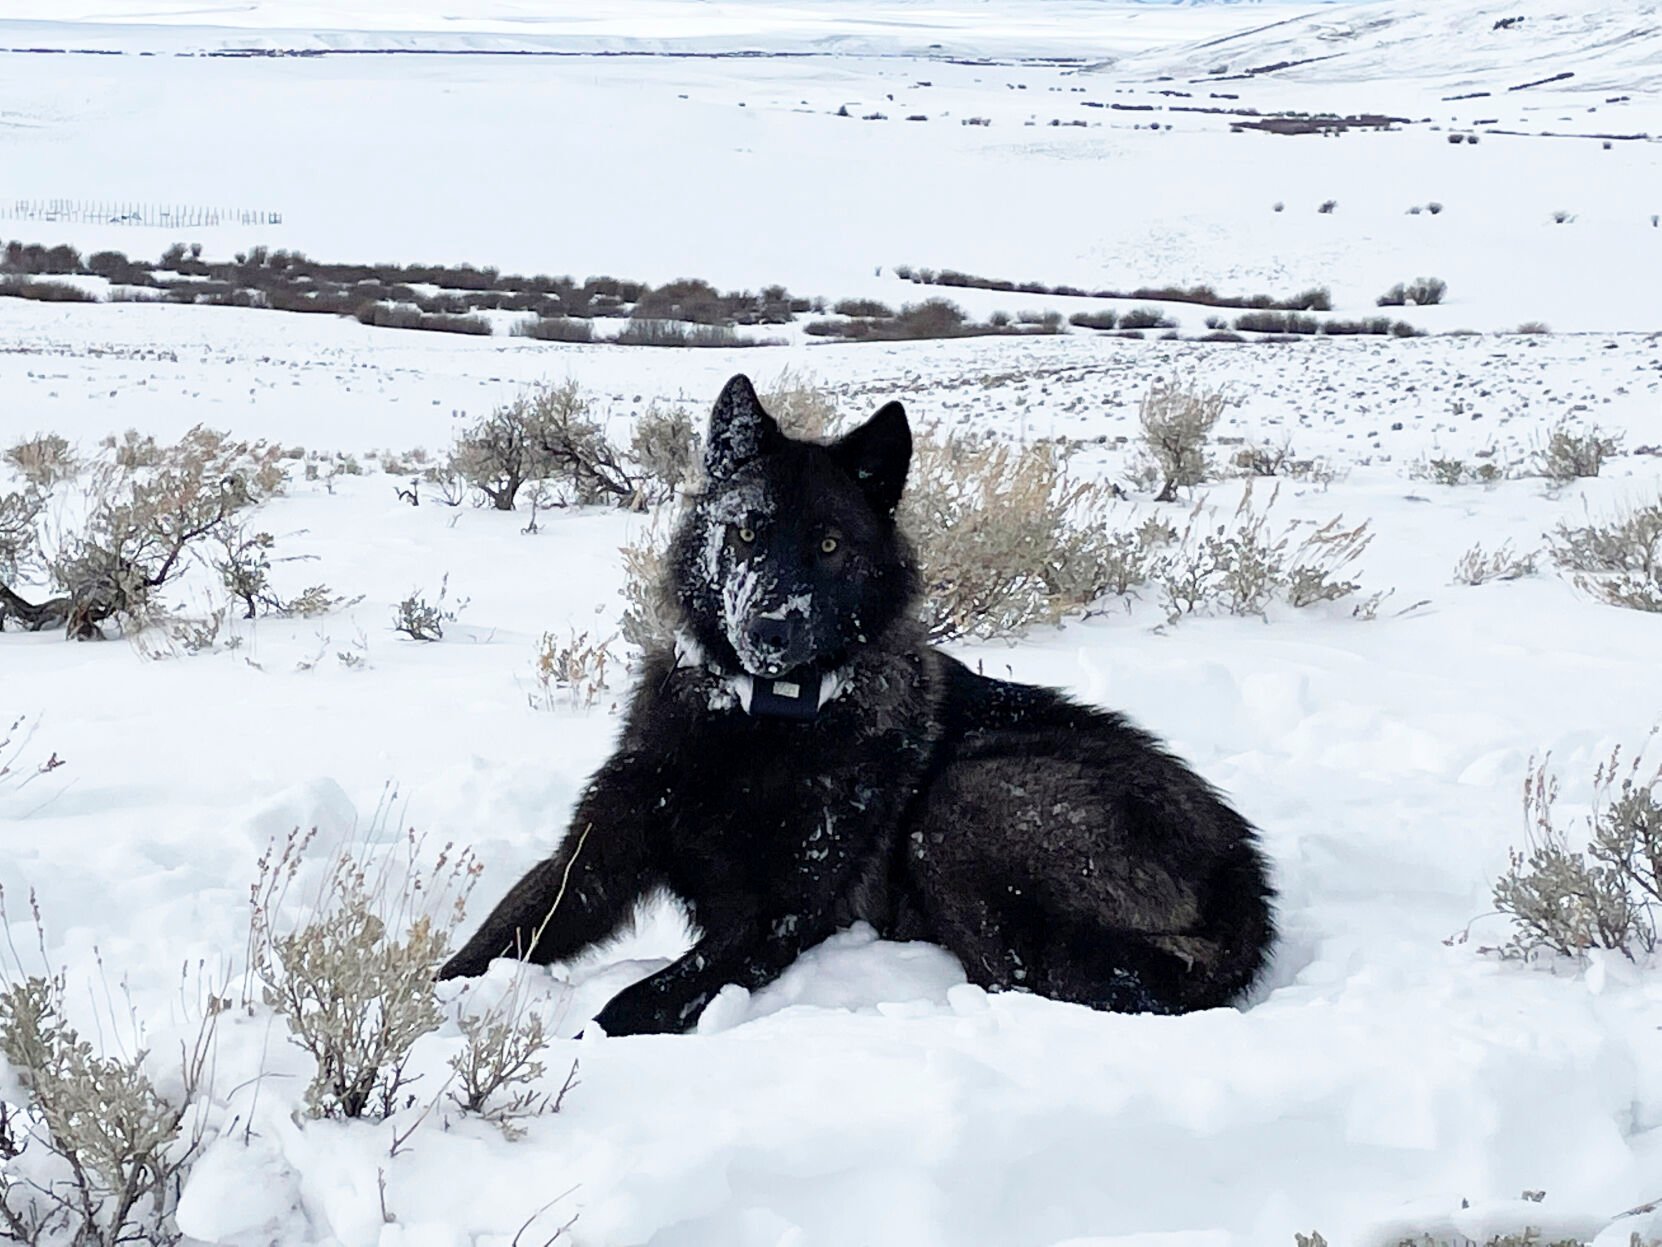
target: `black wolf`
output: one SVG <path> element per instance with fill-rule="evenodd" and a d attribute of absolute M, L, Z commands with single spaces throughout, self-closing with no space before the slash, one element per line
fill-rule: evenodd
<path fill-rule="evenodd" d="M 742 375 L 727 383 L 710 418 L 704 492 L 692 502 L 672 542 L 669 577 L 684 629 L 675 649 L 648 656 L 615 752 L 588 784 L 560 849 L 519 881 L 440 976 L 478 975 L 496 955 L 556 962 L 614 934 L 644 894 L 664 889 L 684 902 L 702 935 L 684 957 L 617 995 L 596 1018 L 608 1034 L 684 1031 L 725 983 L 759 987 L 841 926 L 862 918 L 890 938 L 931 940 L 955 953 L 972 981 L 1112 1010 L 1178 1012 L 1230 1003 L 1254 981 L 1273 938 L 1270 888 L 1253 829 L 1206 783 L 1120 716 L 1075 704 L 1056 691 L 984 678 L 925 643 L 915 608 L 919 581 L 910 545 L 895 523 L 912 449 L 903 407 L 892 402 L 851 433 L 825 446 L 785 437 Z"/>

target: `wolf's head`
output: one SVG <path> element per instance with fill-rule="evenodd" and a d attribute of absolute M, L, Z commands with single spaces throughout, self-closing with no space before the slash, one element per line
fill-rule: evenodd
<path fill-rule="evenodd" d="M 805 666 L 833 667 L 912 611 L 917 589 L 913 559 L 894 522 L 911 456 L 911 435 L 902 405 L 891 401 L 859 428 L 826 445 L 789 438 L 763 408 L 749 379 L 741 374 L 728 381 L 712 411 L 705 456 L 705 487 L 678 528 L 671 556 L 672 587 L 691 636 L 723 670 L 772 677 Z"/>

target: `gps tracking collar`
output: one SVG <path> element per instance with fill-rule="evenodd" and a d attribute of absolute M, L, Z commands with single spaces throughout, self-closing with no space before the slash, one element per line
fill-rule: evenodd
<path fill-rule="evenodd" d="M 845 691 L 848 685 L 847 669 L 827 669 L 817 664 L 805 664 L 777 676 L 756 676 L 746 673 L 729 673 L 707 660 L 700 646 L 690 636 L 678 635 L 676 639 L 677 666 L 701 666 L 719 678 L 744 711 L 753 716 L 812 722 L 827 704 Z"/>

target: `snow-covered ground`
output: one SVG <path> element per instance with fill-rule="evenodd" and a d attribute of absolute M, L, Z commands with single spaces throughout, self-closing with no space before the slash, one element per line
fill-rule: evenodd
<path fill-rule="evenodd" d="M 809 370 L 857 415 L 899 396 L 921 424 L 1082 441 L 1080 469 L 1118 475 L 1148 381 L 1184 369 L 1235 394 L 1219 435 L 1291 443 L 1341 469 L 1332 485 L 1286 484 L 1277 514 L 1372 522 L 1360 580 L 1391 595 L 1370 623 L 1338 608 L 1166 625 L 1153 601 L 961 654 L 1125 711 L 1169 740 L 1261 827 L 1282 894 L 1283 945 L 1250 1007 L 1175 1018 L 1109 1016 L 1025 996 L 984 996 L 940 950 L 844 933 L 750 999 L 723 996 L 692 1036 L 555 1042 L 550 1077 L 581 1058 L 581 1084 L 518 1142 L 440 1107 L 393 1156 L 388 1129 L 295 1120 L 309 1068 L 264 1012 L 222 1019 L 209 1145 L 186 1187 L 180 1226 L 196 1241 L 248 1244 L 500 1244 L 542 1241 L 573 1214 L 581 1246 L 1288 1247 L 1296 1230 L 1363 1247 L 1534 1227 L 1616 1247 L 1662 1223 L 1618 1214 L 1662 1193 L 1662 982 L 1655 965 L 1508 963 L 1475 950 L 1506 938 L 1488 891 L 1524 832 L 1519 793 L 1531 756 L 1551 752 L 1568 812 L 1589 800 L 1595 763 L 1662 722 L 1662 617 L 1599 605 L 1553 573 L 1473 588 L 1452 584 L 1453 562 L 1475 543 L 1534 549 L 1557 523 L 1657 497 L 1662 455 L 1624 453 L 1599 478 L 1549 493 L 1538 479 L 1446 488 L 1410 475 L 1426 455 L 1519 462 L 1566 416 L 1624 434 L 1629 452 L 1662 443 L 1657 143 L 1495 135 L 1486 130 L 1657 131 L 1654 65 L 1622 40 L 1566 84 L 1452 104 L 1440 98 L 1558 72 L 1532 53 L 1483 62 L 1422 38 L 1407 65 L 1366 53 L 1350 78 L 1318 65 L 1207 87 L 1180 76 L 1210 39 L 1235 71 L 1291 59 L 1305 39 L 1268 5 L 1136 10 L 1086 4 L 612 6 L 605 37 L 814 51 L 799 58 L 180 57 L 182 47 L 383 45 L 387 31 L 454 39 L 444 5 L 330 7 L 339 35 L 311 7 L 269 0 L 233 10 L 167 4 L 7 5 L 0 46 L 108 46 L 126 56 L 0 55 L 0 195 L 272 204 L 282 226 L 175 232 L 0 219 L 0 234 L 148 254 L 193 239 L 217 256 L 257 241 L 341 260 L 435 260 L 657 279 L 685 275 L 831 296 L 923 297 L 889 270 L 900 262 L 1072 285 L 1204 282 L 1249 293 L 1330 284 L 1340 313 L 1362 314 L 1389 283 L 1433 272 L 1451 282 L 1446 306 L 1408 311 L 1430 330 L 1503 329 L 1536 318 L 1567 332 L 1249 345 L 1059 337 L 685 351 L 456 338 L 240 308 L 0 303 L 0 444 L 46 429 L 82 443 L 131 427 L 172 438 L 198 422 L 327 453 L 432 448 L 529 381 L 577 379 L 622 431 L 653 399 L 706 407 L 728 374 Z M 0 868 L 19 949 L 31 946 L 18 898 L 34 887 L 87 1029 L 99 970 L 128 989 L 160 1067 L 191 1020 L 178 992 L 180 964 L 243 973 L 248 889 L 268 840 L 302 826 L 375 857 L 411 828 L 472 845 L 485 865 L 474 916 L 555 842 L 576 789 L 608 751 L 625 678 L 594 710 L 532 708 L 532 656 L 543 631 L 612 633 L 621 609 L 618 548 L 646 522 L 606 510 L 527 516 L 403 503 L 367 457 L 368 474 L 295 484 L 257 516 L 278 538 L 282 589 L 323 581 L 363 601 L 317 621 L 237 623 L 238 649 L 157 661 L 138 644 L 72 645 L 53 635 L 0 635 L 0 715 L 30 716 L 25 762 L 56 752 L 68 765 L 0 796 Z M 655 909 L 635 939 L 557 974 L 517 973 L 564 1037 L 615 991 L 681 947 L 674 915 Z M 1475 148 L 1423 126 L 1331 138 L 1229 133 L 1226 116 L 1086 109 L 1080 101 L 1381 111 L 1484 132 Z M 392 603 L 445 577 L 468 604 L 440 644 L 416 645 L 390 631 Z M 520 2 L 460 24 L 468 39 L 585 39 L 568 8 Z M 1516 10 L 1524 49 L 1549 46 L 1550 0 L 1460 5 L 1473 39 Z M 417 1046 L 422 1093 L 436 1092 L 459 1034 L 453 1023 Z M 1065 302 L 952 290 L 976 314 Z M 1324 8 L 1321 29 L 1405 12 L 1395 3 Z M 1611 31 L 1657 26 L 1655 4 L 1608 4 Z M 1200 495 L 1227 515 L 1243 485 L 1226 481 Z M 1427 2 L 1403 24 L 1427 29 L 1455 6 Z M 470 991 L 489 997 L 517 977 L 506 963 Z"/>

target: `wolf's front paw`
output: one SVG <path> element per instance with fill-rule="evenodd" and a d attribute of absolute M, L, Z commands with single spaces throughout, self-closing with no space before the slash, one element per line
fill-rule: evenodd
<path fill-rule="evenodd" d="M 687 1031 L 707 1000 L 702 996 L 683 1007 L 678 1006 L 652 987 L 653 979 L 648 979 L 623 991 L 604 1007 L 593 1019 L 608 1037 L 649 1034 L 677 1034 Z"/>
<path fill-rule="evenodd" d="M 489 958 L 482 959 L 468 950 L 464 949 L 444 963 L 437 972 L 436 981 L 444 981 L 452 979 L 478 977 L 488 968 Z"/>
<path fill-rule="evenodd" d="M 609 1037 L 661 1033 L 671 1030 L 652 1011 L 632 1004 L 625 996 L 619 996 L 606 1005 L 593 1019 L 593 1024 Z"/>

